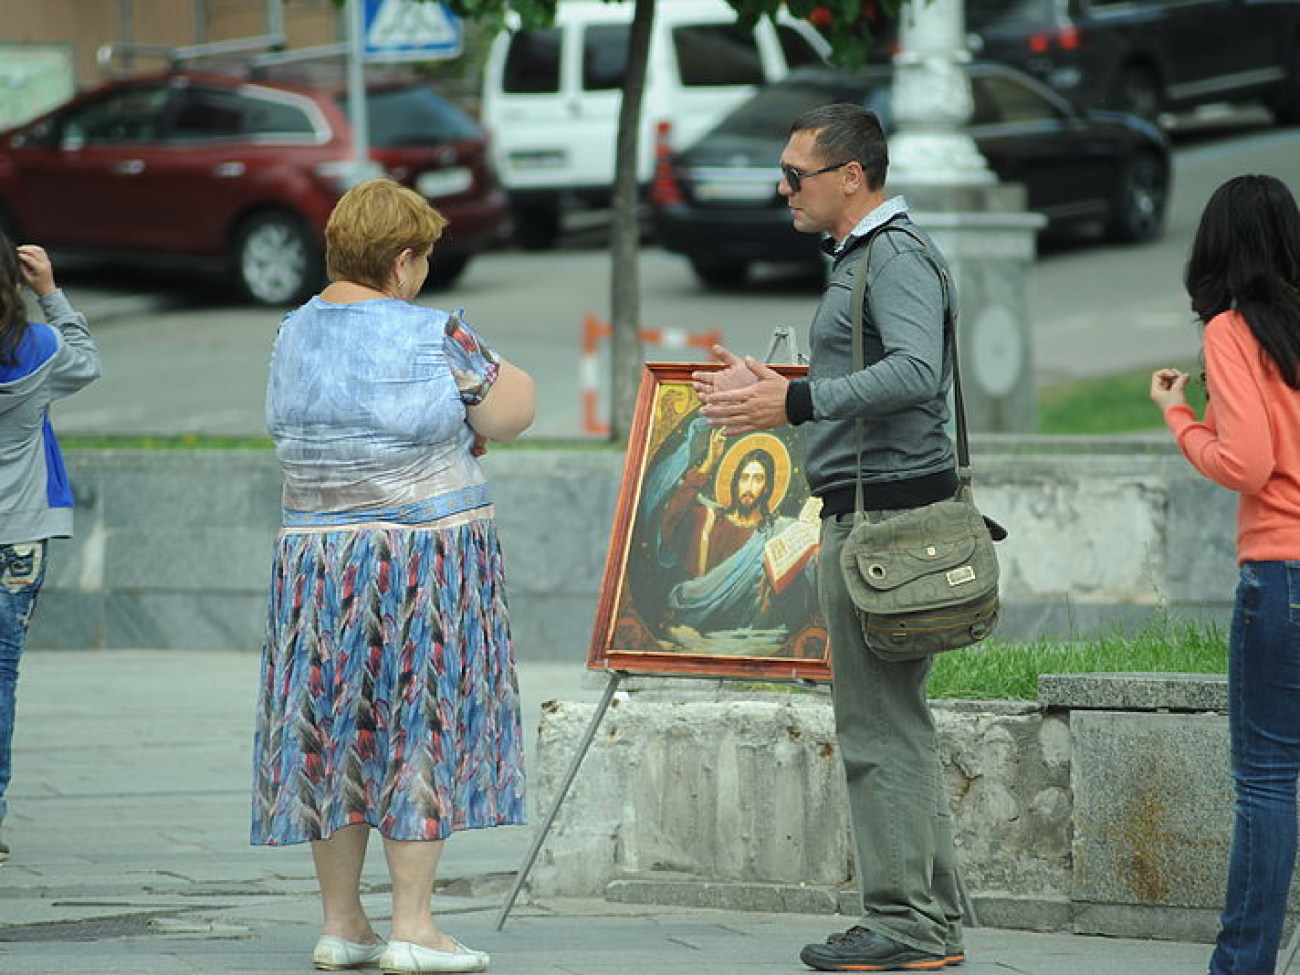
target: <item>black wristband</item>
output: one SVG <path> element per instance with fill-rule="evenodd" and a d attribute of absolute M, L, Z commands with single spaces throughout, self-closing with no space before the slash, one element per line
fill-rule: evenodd
<path fill-rule="evenodd" d="M 813 418 L 813 406 L 810 383 L 805 379 L 795 379 L 788 383 L 785 399 L 785 410 L 788 421 L 793 425 L 799 425 Z"/>

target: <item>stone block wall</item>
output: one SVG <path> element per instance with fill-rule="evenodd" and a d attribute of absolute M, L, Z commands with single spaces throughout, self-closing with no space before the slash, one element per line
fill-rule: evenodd
<path fill-rule="evenodd" d="M 1080 675 L 1047 679 L 1038 702 L 933 702 L 961 872 L 981 924 L 1132 937 L 1211 941 L 1223 895 L 1232 816 L 1223 678 L 1177 675 Z M 856 913 L 852 844 L 828 697 L 774 693 L 743 699 L 723 685 L 709 700 L 689 690 L 623 694 L 608 711 L 528 879 L 534 895 L 606 896 L 612 900 L 769 910 Z M 597 706 L 552 702 L 544 709 L 535 784 L 547 809 Z"/>
<path fill-rule="evenodd" d="M 853 902 L 853 851 L 831 709 L 825 696 L 766 694 L 760 699 L 742 699 L 722 688 L 714 700 L 669 700 L 670 692 L 622 697 L 608 711 L 529 878 L 534 893 L 585 896 L 611 893 L 619 900 L 691 902 L 764 910 L 775 901 L 786 909 L 835 910 Z M 1057 927 L 1070 887 L 1070 762 L 1065 721 L 1031 704 L 936 703 L 935 713 L 964 877 L 991 922 L 1045 928 Z M 535 785 L 543 808 L 549 808 L 579 740 L 596 712 L 596 705 L 553 702 L 544 708 Z"/>

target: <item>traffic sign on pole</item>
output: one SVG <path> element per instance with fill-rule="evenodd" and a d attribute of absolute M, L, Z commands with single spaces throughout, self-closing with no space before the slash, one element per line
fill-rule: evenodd
<path fill-rule="evenodd" d="M 364 52 L 367 61 L 421 61 L 459 57 L 463 49 L 463 32 L 461 22 L 444 3 L 413 0 L 364 0 Z"/>

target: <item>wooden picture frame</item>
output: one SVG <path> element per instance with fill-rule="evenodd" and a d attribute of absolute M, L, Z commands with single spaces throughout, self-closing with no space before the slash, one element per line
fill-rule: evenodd
<path fill-rule="evenodd" d="M 730 437 L 705 422 L 690 377 L 694 371 L 721 368 L 715 364 L 647 363 L 642 375 L 588 659 L 588 668 L 653 674 L 783 680 L 830 681 L 829 645 L 815 594 L 821 503 L 807 494 L 799 432 L 794 426 Z M 806 376 L 805 366 L 773 366 L 785 377 Z"/>

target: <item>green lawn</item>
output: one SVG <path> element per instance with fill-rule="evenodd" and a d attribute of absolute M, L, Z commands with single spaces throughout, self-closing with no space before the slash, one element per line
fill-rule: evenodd
<path fill-rule="evenodd" d="M 1038 433 L 1057 435 L 1104 435 L 1163 429 L 1164 425 L 1159 412 L 1149 398 L 1150 368 L 1045 388 L 1038 392 Z M 1194 376 L 1188 387 L 1188 400 L 1199 416 L 1205 404 L 1205 386 L 1200 380 L 1201 366 L 1195 363 L 1175 363 L 1176 367 Z"/>

